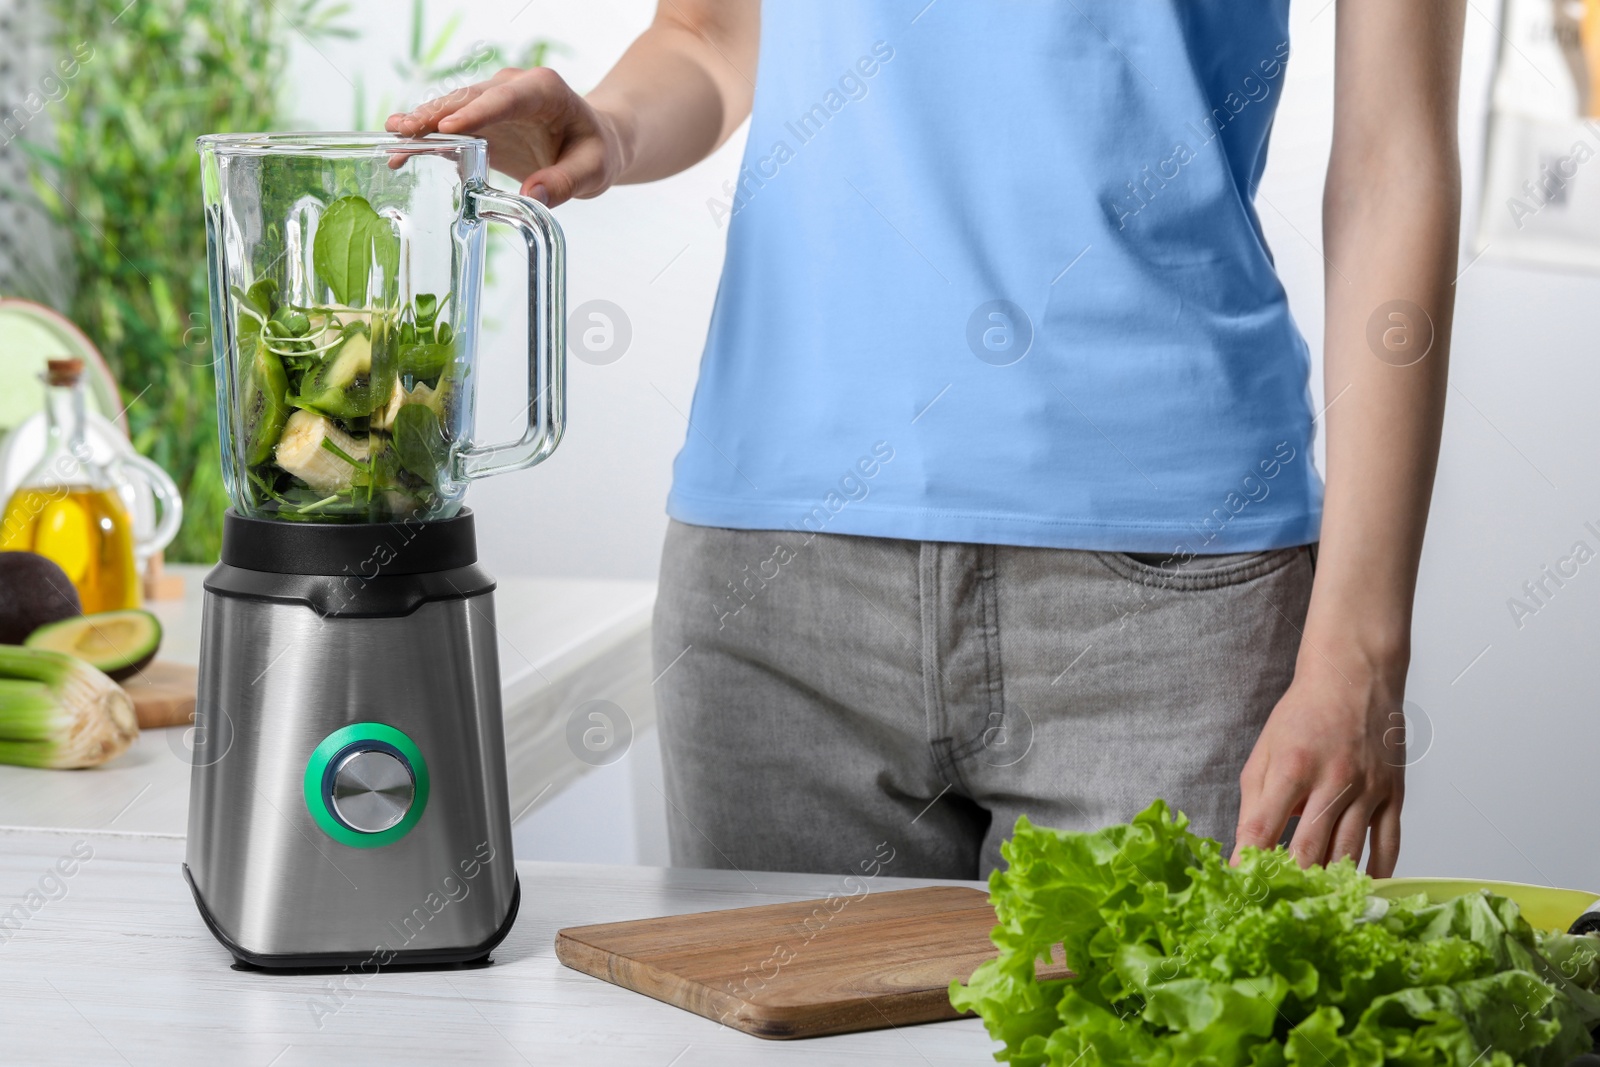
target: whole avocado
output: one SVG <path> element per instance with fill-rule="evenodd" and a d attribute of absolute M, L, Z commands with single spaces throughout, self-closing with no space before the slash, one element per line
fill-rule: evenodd
<path fill-rule="evenodd" d="M 41 555 L 25 551 L 2 551 L 0 555 L 0 644 L 22 644 L 26 637 L 40 626 L 82 614 L 81 603 L 75 588 L 65 572 L 53 561 Z"/>

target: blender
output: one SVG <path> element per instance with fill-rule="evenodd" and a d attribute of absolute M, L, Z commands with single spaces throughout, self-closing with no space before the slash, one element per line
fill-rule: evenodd
<path fill-rule="evenodd" d="M 185 873 L 207 927 L 244 967 L 295 969 L 483 964 L 515 920 L 520 891 L 512 857 L 492 580 L 477 561 L 472 514 L 461 506 L 468 482 L 537 464 L 554 451 L 564 427 L 564 241 L 556 221 L 539 203 L 486 186 L 487 145 L 478 138 L 437 135 L 416 139 L 353 133 L 212 135 L 200 138 L 221 449 L 228 496 L 220 563 L 206 576 Z M 522 235 L 528 259 L 528 392 L 526 428 L 518 440 L 488 444 L 473 439 L 478 308 L 489 222 L 508 224 Z"/>

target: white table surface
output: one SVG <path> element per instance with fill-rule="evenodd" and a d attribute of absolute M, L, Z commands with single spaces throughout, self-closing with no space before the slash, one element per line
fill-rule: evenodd
<path fill-rule="evenodd" d="M 345 996 L 338 1011 L 318 1017 L 314 1004 L 329 1005 L 328 978 L 232 971 L 230 957 L 205 929 L 179 871 L 183 842 L 172 837 L 108 832 L 0 830 L 0 913 L 23 900 L 61 857 L 93 851 L 69 879 L 46 885 L 51 899 L 10 929 L 0 928 L 0 1060 L 20 1064 L 64 1063 L 295 1067 L 299 1065 L 496 1064 L 673 1067 L 776 1064 L 933 1065 L 992 1063 L 993 1044 L 976 1019 L 788 1042 L 760 1040 L 563 967 L 554 957 L 554 933 L 565 926 L 819 897 L 841 890 L 839 877 L 518 862 L 523 898 L 518 921 L 490 967 L 478 970 L 384 973 Z M 872 892 L 930 883 L 878 878 Z"/>
<path fill-rule="evenodd" d="M 576 706 L 590 699 L 607 699 L 628 710 L 636 732 L 653 724 L 649 631 L 655 583 L 639 581 L 500 577 L 495 599 L 512 815 L 518 817 L 590 768 L 566 747 L 566 717 Z M 0 766 L 0 827 L 119 831 L 177 835 L 185 834 L 190 773 L 185 727 L 146 730 L 127 753 L 93 770 L 63 771 Z M 160 657 L 191 664 L 198 660 L 203 566 L 174 566 L 185 579 L 185 599 L 148 605 L 162 620 L 165 634 Z"/>

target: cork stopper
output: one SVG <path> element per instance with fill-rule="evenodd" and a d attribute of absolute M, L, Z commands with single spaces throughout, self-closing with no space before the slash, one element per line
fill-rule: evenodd
<path fill-rule="evenodd" d="M 53 387 L 71 387 L 79 382 L 83 369 L 83 360 L 75 358 L 61 358 L 47 360 L 46 382 Z"/>

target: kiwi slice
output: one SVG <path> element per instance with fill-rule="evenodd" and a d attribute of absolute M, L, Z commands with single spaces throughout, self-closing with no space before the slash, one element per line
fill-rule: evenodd
<path fill-rule="evenodd" d="M 287 375 L 281 359 L 258 340 L 253 346 L 242 384 L 242 408 L 244 415 L 243 440 L 246 463 L 254 467 L 270 460 L 290 412 L 286 397 L 288 386 Z"/>
<path fill-rule="evenodd" d="M 371 327 L 356 322 L 345 327 L 342 341 L 307 378 L 300 400 L 309 407 L 335 418 L 350 419 L 367 416 L 387 405 L 396 379 L 395 361 L 384 342 L 387 330 L 383 320 L 376 320 Z"/>
<path fill-rule="evenodd" d="M 399 373 L 416 381 L 431 381 L 439 378 L 454 357 L 453 347 L 446 343 L 401 344 L 399 355 Z"/>

